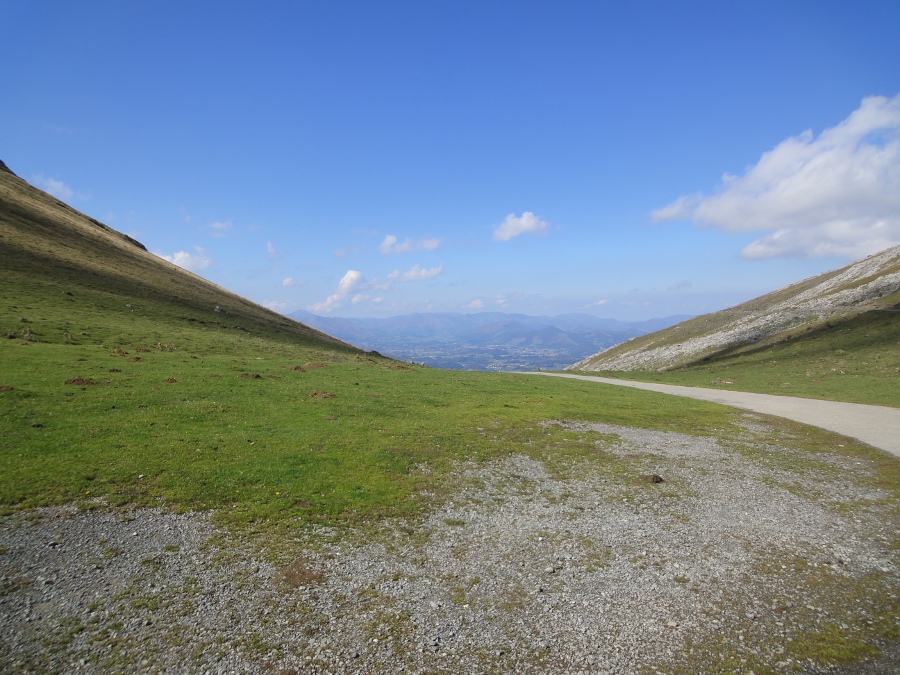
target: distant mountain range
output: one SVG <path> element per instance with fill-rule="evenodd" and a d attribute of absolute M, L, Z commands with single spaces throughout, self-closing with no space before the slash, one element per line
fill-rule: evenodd
<path fill-rule="evenodd" d="M 359 319 L 321 316 L 298 310 L 289 317 L 362 349 L 374 350 L 397 359 L 424 363 L 429 366 L 456 369 L 503 370 L 561 369 L 594 353 L 628 339 L 668 327 L 690 317 L 675 316 L 638 322 L 626 322 L 577 313 L 554 316 L 536 316 L 497 312 L 471 313 L 421 313 L 382 318 Z"/>

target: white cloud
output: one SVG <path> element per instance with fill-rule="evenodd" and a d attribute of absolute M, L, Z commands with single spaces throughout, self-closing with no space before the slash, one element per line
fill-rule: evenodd
<path fill-rule="evenodd" d="M 685 280 L 679 280 L 670 285 L 667 290 L 672 291 L 678 290 L 684 288 L 688 288 L 692 287 L 692 282 Z"/>
<path fill-rule="evenodd" d="M 281 301 L 275 300 L 264 300 L 261 304 L 266 307 L 274 311 L 281 312 L 284 310 L 289 308 L 289 303 Z"/>
<path fill-rule="evenodd" d="M 232 227 L 232 223 L 229 221 L 217 221 L 209 224 L 210 236 L 217 238 L 225 237 Z"/>
<path fill-rule="evenodd" d="M 604 305 L 608 304 L 609 300 L 607 299 L 601 299 L 587 305 L 586 307 L 590 308 L 591 307 L 600 307 Z"/>
<path fill-rule="evenodd" d="M 442 265 L 429 269 L 422 268 L 417 264 L 403 274 L 397 270 L 388 275 L 388 281 L 394 281 L 405 282 L 426 280 L 432 278 L 441 274 L 443 268 Z"/>
<path fill-rule="evenodd" d="M 33 180 L 34 184 L 58 199 L 65 201 L 71 200 L 75 194 L 73 190 L 63 182 L 50 177 L 45 177 L 42 175 L 36 175 Z"/>
<path fill-rule="evenodd" d="M 170 262 L 184 269 L 194 272 L 202 270 L 208 267 L 213 263 L 212 259 L 207 256 L 205 249 L 195 245 L 196 254 L 185 251 L 178 251 L 170 255 L 158 254 L 161 258 Z"/>
<path fill-rule="evenodd" d="M 348 298 L 352 295 L 351 301 L 354 305 L 364 299 L 363 295 L 357 292 L 363 289 L 366 285 L 365 279 L 360 271 L 356 270 L 348 270 L 338 283 L 337 291 L 328 297 L 325 301 L 313 304 L 310 309 L 315 312 L 321 311 L 328 312 L 340 307 L 346 302 Z"/>
<path fill-rule="evenodd" d="M 273 242 L 267 242 L 266 247 L 268 258 L 271 260 L 277 260 L 283 257 L 282 254 L 280 254 L 272 243 Z"/>
<path fill-rule="evenodd" d="M 442 265 L 428 270 L 416 265 L 406 272 L 394 271 L 385 279 L 378 279 L 366 280 L 361 272 L 357 270 L 348 270 L 339 282 L 336 291 L 322 302 L 311 305 L 309 309 L 315 312 L 329 312 L 342 306 L 348 302 L 354 305 L 366 302 L 377 304 L 383 302 L 384 298 L 380 296 L 372 297 L 369 293 L 380 291 L 390 291 L 394 282 L 408 282 L 425 280 L 439 275 L 442 271 Z"/>
<path fill-rule="evenodd" d="M 469 303 L 466 307 L 476 309 L 483 308 L 485 304 L 483 300 L 479 299 L 475 299 Z"/>
<path fill-rule="evenodd" d="M 287 276 L 281 283 L 281 287 L 290 287 L 301 286 L 306 282 L 299 281 Z"/>
<path fill-rule="evenodd" d="M 348 294 L 363 284 L 365 280 L 361 272 L 357 270 L 348 270 L 338 284 L 338 293 Z"/>
<path fill-rule="evenodd" d="M 899 94 L 891 98 L 876 96 L 863 99 L 860 106 L 835 127 L 825 129 L 816 138 L 810 130 L 787 139 L 761 156 L 760 160 L 741 176 L 725 175 L 716 193 L 711 196 L 700 194 L 683 196 L 666 206 L 651 213 L 653 221 L 689 219 L 697 225 L 714 227 L 731 233 L 768 232 L 742 250 L 741 255 L 746 258 L 801 257 L 836 255 L 859 258 L 900 242 L 900 98 Z"/>
<path fill-rule="evenodd" d="M 394 254 L 407 253 L 425 250 L 430 251 L 436 250 L 443 241 L 435 238 L 422 238 L 418 240 L 413 240 L 408 238 L 403 242 L 398 244 L 396 235 L 387 235 L 377 249 L 384 254 Z"/>
<path fill-rule="evenodd" d="M 539 235 L 546 233 L 549 224 L 537 217 L 531 212 L 524 212 L 521 217 L 516 217 L 515 214 L 509 214 L 504 221 L 494 231 L 492 239 L 496 241 L 505 241 L 522 234 L 527 233 Z"/>
<path fill-rule="evenodd" d="M 342 302 L 345 297 L 338 294 L 332 294 L 324 301 L 319 303 L 315 303 L 309 306 L 310 311 L 315 312 L 329 312 L 341 306 Z"/>

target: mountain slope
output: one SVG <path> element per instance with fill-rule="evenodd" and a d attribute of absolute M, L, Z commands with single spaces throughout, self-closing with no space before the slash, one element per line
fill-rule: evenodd
<path fill-rule="evenodd" d="M 607 371 L 667 370 L 712 361 L 740 353 L 760 350 L 824 328 L 847 324 L 873 312 L 878 315 L 875 320 L 900 325 L 900 314 L 894 314 L 900 307 L 900 245 L 846 266 L 797 283 L 731 308 L 689 320 L 672 327 L 621 343 L 570 366 L 568 370 Z"/>
<path fill-rule="evenodd" d="M 19 178 L 4 165 L 0 169 L 0 308 L 5 332 L 11 337 L 23 333 L 23 318 L 29 323 L 28 334 L 47 342 L 102 342 L 124 332 L 145 336 L 145 341 L 168 342 L 167 336 L 183 328 L 203 326 L 219 331 L 224 345 L 232 336 L 264 336 L 278 341 L 343 349 L 352 349 L 343 342 L 262 307 L 151 254 L 139 242 L 88 217 Z"/>

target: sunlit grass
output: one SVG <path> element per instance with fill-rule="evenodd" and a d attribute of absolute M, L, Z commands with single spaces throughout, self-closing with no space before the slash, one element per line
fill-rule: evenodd
<path fill-rule="evenodd" d="M 444 371 L 407 366 L 361 354 L 350 355 L 280 347 L 263 356 L 219 355 L 162 351 L 136 353 L 133 349 L 55 345 L 11 341 L 0 343 L 4 385 L 13 389 L 0 393 L 1 474 L 0 502 L 8 508 L 102 498 L 113 504 L 166 504 L 178 509 L 226 509 L 228 519 L 239 521 L 301 516 L 317 519 L 363 519 L 378 515 L 411 513 L 425 504 L 420 493 L 437 491 L 441 476 L 455 459 L 484 460 L 515 451 L 540 455 L 567 433 L 539 423 L 556 418 L 593 420 L 698 433 L 728 433 L 733 413 L 719 406 L 632 391 L 518 375 Z M 558 454 L 596 452 L 593 444 L 570 443 Z M 75 378 L 95 384 L 65 384 Z"/>

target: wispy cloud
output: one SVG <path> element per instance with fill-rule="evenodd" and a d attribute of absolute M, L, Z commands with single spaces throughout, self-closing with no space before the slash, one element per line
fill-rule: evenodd
<path fill-rule="evenodd" d="M 310 310 L 316 312 L 328 312 L 343 306 L 348 302 L 354 305 L 366 302 L 377 304 L 385 301 L 382 296 L 372 296 L 377 292 L 390 291 L 398 283 L 421 281 L 433 278 L 441 274 L 443 270 L 443 265 L 432 268 L 423 268 L 417 264 L 405 272 L 395 271 L 391 273 L 385 278 L 374 278 L 367 280 L 359 270 L 348 270 L 338 284 L 337 290 L 322 302 L 311 305 Z"/>
<path fill-rule="evenodd" d="M 426 280 L 437 276 L 441 274 L 443 269 L 443 265 L 428 269 L 423 268 L 416 264 L 409 271 L 401 273 L 398 269 L 388 275 L 387 280 L 394 281 L 405 282 Z"/>
<path fill-rule="evenodd" d="M 501 307 L 507 307 L 511 301 L 516 301 L 521 299 L 526 296 L 523 292 L 519 291 L 509 292 L 495 296 L 495 303 Z"/>
<path fill-rule="evenodd" d="M 679 280 L 670 285 L 667 290 L 672 291 L 680 290 L 680 289 L 692 287 L 692 282 L 685 280 Z"/>
<path fill-rule="evenodd" d="M 290 277 L 286 277 L 288 278 L 283 279 L 281 283 L 281 287 L 293 287 L 300 286 L 304 284 L 304 282 L 296 280 Z"/>
<path fill-rule="evenodd" d="M 609 303 L 609 299 L 600 299 L 596 301 L 589 304 L 585 306 L 589 308 L 594 307 L 600 307 L 605 305 Z"/>
<path fill-rule="evenodd" d="M 760 161 L 740 176 L 725 174 L 715 195 L 685 195 L 668 205 L 651 213 L 654 221 L 683 220 L 736 233 L 761 231 L 769 233 L 746 246 L 740 253 L 744 258 L 769 258 L 783 256 L 811 257 L 837 254 L 854 258 L 870 254 L 900 242 L 900 98 L 899 94 L 891 98 L 876 96 L 863 99 L 860 106 L 835 127 L 825 129 L 816 138 L 811 130 L 785 140 L 761 156 Z"/>
<path fill-rule="evenodd" d="M 315 312 L 329 312 L 342 306 L 349 299 L 354 305 L 360 302 L 366 297 L 361 291 L 366 287 L 366 282 L 361 272 L 357 270 L 348 270 L 338 283 L 338 289 L 323 302 L 313 304 L 310 309 Z"/>
<path fill-rule="evenodd" d="M 525 233 L 538 235 L 545 234 L 548 228 L 548 223 L 535 216 L 532 212 L 524 212 L 521 217 L 516 217 L 515 214 L 509 214 L 505 219 L 493 232 L 493 240 L 498 241 L 508 241 L 508 240 Z"/>
<path fill-rule="evenodd" d="M 283 257 L 271 242 L 267 242 L 266 247 L 267 255 L 270 260 L 277 260 Z"/>
<path fill-rule="evenodd" d="M 420 251 L 433 251 L 440 247 L 442 240 L 434 238 L 423 238 L 416 240 L 409 238 L 405 239 L 402 243 L 397 243 L 398 239 L 395 235 L 387 235 L 377 249 L 384 254 L 395 254 L 408 253 Z"/>
<path fill-rule="evenodd" d="M 210 236 L 217 238 L 225 237 L 233 227 L 231 221 L 217 221 L 209 224 Z"/>
<path fill-rule="evenodd" d="M 275 300 L 270 300 L 266 299 L 261 304 L 265 307 L 278 312 L 282 312 L 290 307 L 290 304 L 286 302 Z"/>
<path fill-rule="evenodd" d="M 483 308 L 486 305 L 482 299 L 474 299 L 464 307 L 475 309 Z"/>
<path fill-rule="evenodd" d="M 161 258 L 170 262 L 184 269 L 194 272 L 202 270 L 210 266 L 213 261 L 206 253 L 205 249 L 195 245 L 195 253 L 191 253 L 186 251 L 178 251 L 170 255 L 162 254 L 157 254 Z"/>
<path fill-rule="evenodd" d="M 71 200 L 75 196 L 75 192 L 67 185 L 62 181 L 49 177 L 47 177 L 39 174 L 33 177 L 33 183 L 38 187 L 60 200 L 65 201 Z"/>

